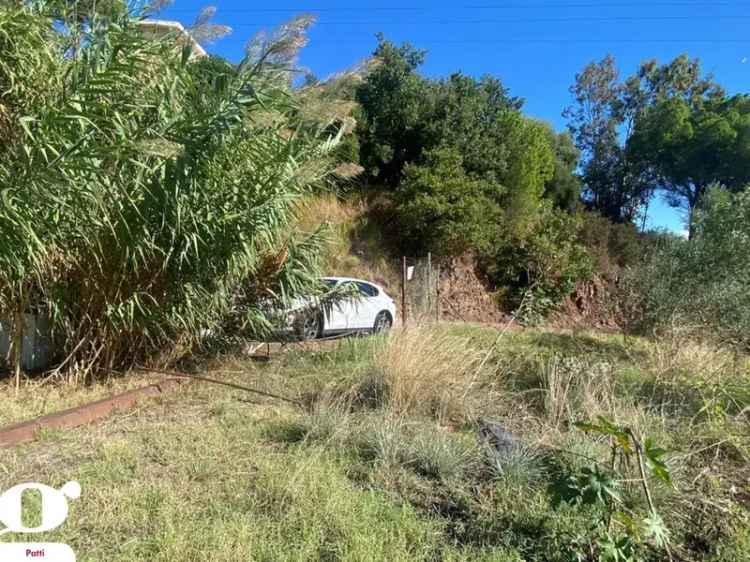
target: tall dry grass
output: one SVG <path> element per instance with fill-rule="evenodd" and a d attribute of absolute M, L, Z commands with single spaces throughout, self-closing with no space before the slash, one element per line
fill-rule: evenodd
<path fill-rule="evenodd" d="M 324 269 L 328 275 L 332 275 L 359 278 L 374 281 L 393 294 L 398 290 L 400 281 L 400 260 L 387 253 L 381 229 L 373 225 L 368 215 L 369 209 L 367 201 L 363 197 L 350 196 L 345 199 L 340 198 L 333 194 L 323 193 L 308 198 L 300 205 L 297 215 L 298 219 L 297 227 L 303 232 L 314 232 L 324 224 L 328 226 L 331 233 L 330 240 L 324 260 Z"/>
<path fill-rule="evenodd" d="M 472 405 L 483 382 L 483 375 L 490 373 L 484 362 L 485 353 L 474 346 L 470 338 L 453 335 L 439 328 L 415 327 L 397 331 L 374 347 L 372 361 L 374 369 L 374 379 L 369 382 L 381 391 L 383 404 L 397 416 L 430 416 L 442 423 L 453 423 L 471 419 L 474 413 Z"/>
<path fill-rule="evenodd" d="M 658 379 L 669 379 L 689 373 L 693 374 L 700 373 L 702 377 L 708 380 L 715 380 L 724 378 L 729 374 L 735 373 L 746 370 L 750 367 L 747 357 L 729 348 L 722 348 L 713 343 L 675 333 L 668 337 L 657 338 L 649 343 L 647 358 L 647 366 L 651 373 Z"/>
<path fill-rule="evenodd" d="M 617 407 L 614 392 L 614 377 L 612 367 L 609 363 L 596 362 L 596 363 L 573 357 L 554 356 L 543 364 L 540 373 L 543 408 L 548 424 L 557 431 L 564 423 L 579 419 L 584 416 L 610 415 Z"/>
<path fill-rule="evenodd" d="M 352 222 L 365 211 L 364 201 L 356 200 L 343 201 L 334 194 L 320 194 L 306 198 L 299 206 L 297 216 L 299 229 L 308 232 L 315 232 L 322 223 L 329 223 L 334 226 L 342 226 Z"/>

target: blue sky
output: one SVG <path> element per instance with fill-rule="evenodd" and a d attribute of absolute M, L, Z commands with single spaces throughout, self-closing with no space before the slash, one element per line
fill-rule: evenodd
<path fill-rule="evenodd" d="M 428 51 L 428 59 L 421 72 L 429 76 L 442 76 L 458 71 L 475 76 L 490 74 L 500 78 L 513 94 L 525 98 L 525 112 L 564 130 L 566 123 L 560 112 L 571 102 L 568 90 L 576 73 L 587 63 L 613 53 L 623 76 L 631 74 L 643 59 L 653 58 L 665 62 L 684 52 L 701 59 L 705 71 L 710 72 L 731 93 L 750 92 L 750 2 L 731 0 L 668 0 L 647 2 L 643 0 L 469 0 L 465 1 L 387 0 L 356 2 L 340 0 L 310 0 L 305 2 L 249 0 L 178 0 L 158 16 L 191 25 L 202 6 L 215 5 L 218 10 L 213 22 L 231 26 L 234 33 L 208 47 L 209 51 L 235 61 L 241 59 L 246 41 L 258 30 L 272 28 L 298 13 L 312 13 L 319 19 L 310 33 L 310 43 L 301 54 L 300 63 L 321 78 L 347 68 L 368 57 L 376 45 L 375 33 L 382 32 L 393 42 L 409 42 Z M 681 214 L 658 200 L 651 203 L 649 225 L 683 231 Z"/>

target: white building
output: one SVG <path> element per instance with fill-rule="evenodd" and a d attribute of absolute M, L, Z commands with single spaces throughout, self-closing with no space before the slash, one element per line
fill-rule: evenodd
<path fill-rule="evenodd" d="M 203 47 L 199 44 L 185 27 L 180 22 L 164 20 L 155 20 L 149 19 L 140 21 L 138 24 L 147 38 L 152 38 L 157 39 L 165 36 L 171 34 L 175 36 L 179 45 L 190 44 L 194 58 L 203 58 L 209 56 Z"/>

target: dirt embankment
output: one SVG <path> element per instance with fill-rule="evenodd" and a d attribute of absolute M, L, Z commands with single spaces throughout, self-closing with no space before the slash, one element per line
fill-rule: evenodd
<path fill-rule="evenodd" d="M 475 259 L 470 254 L 442 262 L 440 273 L 441 315 L 444 320 L 475 322 L 490 324 L 504 324 L 510 320 L 510 315 L 504 312 L 498 307 L 491 287 L 478 270 Z M 557 311 L 550 315 L 547 324 L 552 327 L 565 328 L 591 328 L 609 330 L 619 330 L 623 325 L 623 315 L 616 302 L 617 280 L 596 276 L 591 280 L 577 284 L 574 290 L 561 304 Z"/>
<path fill-rule="evenodd" d="M 488 323 L 488 324 L 503 323 L 509 321 L 509 316 L 499 309 L 489 285 L 478 271 L 475 259 L 469 254 L 441 262 L 440 271 L 440 281 L 439 285 L 441 308 L 441 317 L 445 320 Z"/>
<path fill-rule="evenodd" d="M 623 315 L 618 305 L 616 297 L 617 285 L 617 280 L 596 276 L 588 281 L 578 283 L 573 292 L 562 303 L 559 309 L 549 318 L 549 324 L 555 327 L 564 328 L 594 328 L 608 330 L 616 330 L 622 328 L 624 321 Z"/>

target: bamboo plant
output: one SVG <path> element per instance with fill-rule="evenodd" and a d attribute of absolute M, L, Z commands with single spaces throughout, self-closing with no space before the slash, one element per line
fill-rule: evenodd
<path fill-rule="evenodd" d="M 104 369 L 122 368 L 171 356 L 175 349 L 189 349 L 201 333 L 231 325 L 253 333 L 269 329 L 267 301 L 291 299 L 314 284 L 324 237 L 321 231 L 302 241 L 294 235 L 293 223 L 298 202 L 329 174 L 329 155 L 340 135 L 303 126 L 297 120 L 292 85 L 296 52 L 303 46 L 310 18 L 296 18 L 273 35 L 250 42 L 244 59 L 236 66 L 214 58 L 199 59 L 173 36 L 146 38 L 138 24 L 148 11 L 113 2 L 102 5 L 39 0 L 0 8 L 0 233 L 0 317 L 43 304 L 53 320 L 56 341 L 61 342 L 60 368 L 75 369 L 85 377 Z"/>

